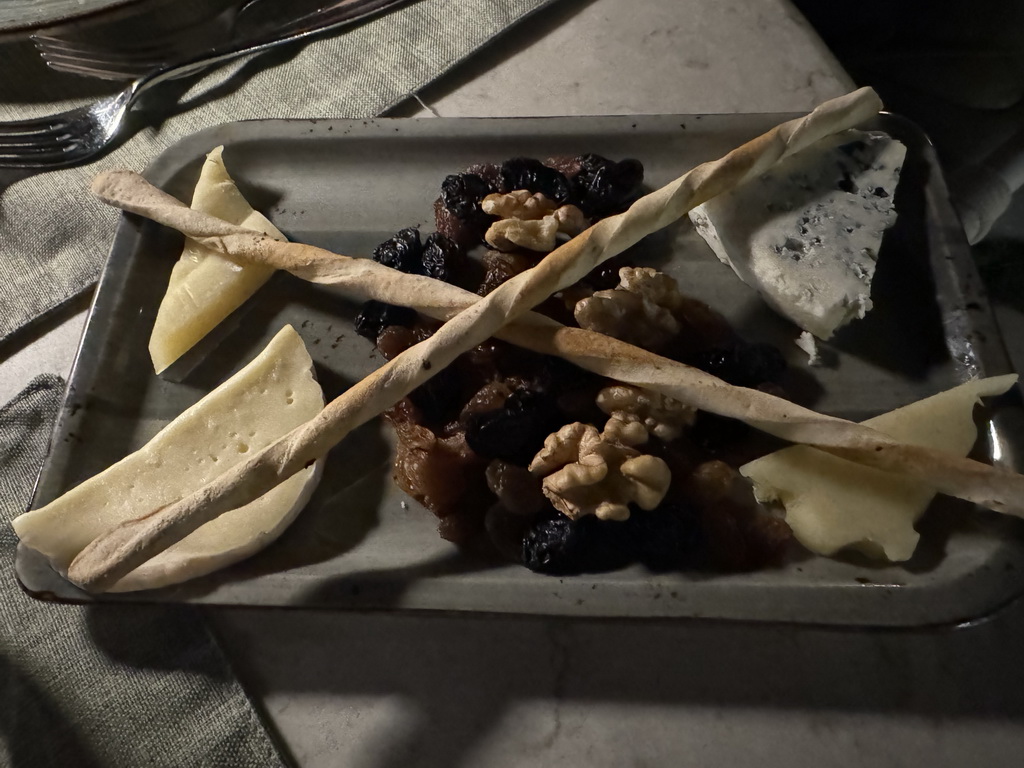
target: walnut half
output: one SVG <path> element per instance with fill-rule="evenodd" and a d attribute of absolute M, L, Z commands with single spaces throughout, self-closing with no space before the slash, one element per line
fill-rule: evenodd
<path fill-rule="evenodd" d="M 552 213 L 559 207 L 557 203 L 551 200 L 541 193 L 532 193 L 527 190 L 516 190 L 506 194 L 496 193 L 488 194 L 481 202 L 481 207 L 485 213 L 505 219 L 513 219 L 529 220 L 540 219 Z"/>
<path fill-rule="evenodd" d="M 554 507 L 574 520 L 591 513 L 604 520 L 624 520 L 629 518 L 629 503 L 636 503 L 641 509 L 650 510 L 660 504 L 668 489 L 671 477 L 667 464 L 659 458 L 641 453 L 634 448 L 613 438 L 618 428 L 624 428 L 626 440 L 646 440 L 646 434 L 637 435 L 637 423 L 627 424 L 613 418 L 602 434 L 595 427 L 577 422 L 565 426 L 547 438 L 543 447 L 530 464 L 530 473 L 543 477 L 542 490 Z"/>
<path fill-rule="evenodd" d="M 582 212 L 574 205 L 559 205 L 540 193 L 531 193 L 527 190 L 516 190 L 503 194 L 488 194 L 481 202 L 481 207 L 485 213 L 501 217 L 489 227 L 485 235 L 486 242 L 499 251 L 510 251 L 520 248 L 546 253 L 554 249 L 557 243 L 557 234 L 561 232 L 572 237 L 583 231 L 588 223 Z"/>
<path fill-rule="evenodd" d="M 666 442 L 677 439 L 683 432 L 686 427 L 693 424 L 696 413 L 696 409 L 659 393 L 642 390 L 636 387 L 619 384 L 606 387 L 599 392 L 596 401 L 599 408 L 608 415 L 621 420 L 639 423 L 650 434 Z"/>
<path fill-rule="evenodd" d="M 619 271 L 620 284 L 614 289 L 598 291 L 591 296 L 578 302 L 574 310 L 575 317 L 580 326 L 649 349 L 654 349 L 670 341 L 680 330 L 680 325 L 674 314 L 683 300 L 675 281 L 669 276 L 650 268 L 624 268 Z"/>
<path fill-rule="evenodd" d="M 554 250 L 557 241 L 558 223 L 554 215 L 547 215 L 540 219 L 528 220 L 514 218 L 502 219 L 491 224 L 485 234 L 485 241 L 498 251 L 512 251 L 520 248 L 545 253 Z"/>

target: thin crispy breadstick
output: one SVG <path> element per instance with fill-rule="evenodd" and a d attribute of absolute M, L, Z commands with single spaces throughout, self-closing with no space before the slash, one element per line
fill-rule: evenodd
<path fill-rule="evenodd" d="M 514 277 L 449 320 L 433 336 L 402 353 L 328 405 L 321 414 L 185 499 L 119 526 L 87 546 L 69 567 L 69 579 L 89 590 L 102 591 L 143 562 L 219 514 L 247 503 L 322 455 L 353 429 L 392 405 L 453 360 L 561 288 L 576 282 L 601 262 L 623 251 L 646 235 L 679 218 L 696 205 L 767 170 L 773 164 L 825 136 L 864 121 L 882 106 L 872 91 L 865 89 L 826 103 L 806 117 L 785 123 L 720 159 L 698 167 L 663 188 L 640 199 L 627 212 L 603 220 L 544 258 L 537 266 Z M 978 469 L 959 469 L 968 491 L 955 494 L 1004 510 L 1022 511 L 1015 498 L 1024 498 L 1024 478 L 977 464 Z M 932 467 L 933 458 L 850 424 L 851 439 L 841 450 L 849 458 L 880 459 L 892 454 L 915 477 Z M 221 233 L 226 249 L 239 233 Z M 569 329 L 554 329 L 555 336 Z"/>
<path fill-rule="evenodd" d="M 952 496 L 966 494 L 964 480 L 1014 474 L 914 445 L 877 452 L 876 445 L 896 446 L 893 440 L 869 427 L 827 416 L 758 390 L 732 386 L 702 371 L 595 332 L 566 327 L 545 316 L 530 311 L 494 334 L 499 338 L 543 354 L 559 356 L 583 368 L 610 378 L 663 394 L 702 410 L 740 420 L 783 439 L 810 445 L 868 465 L 913 476 Z M 442 321 L 480 299 L 475 293 L 429 278 L 401 273 L 367 259 L 354 259 L 311 246 L 279 241 L 194 210 L 155 187 L 133 172 L 113 171 L 99 177 L 93 187 L 104 201 L 171 227 L 203 245 L 227 255 L 283 269 L 307 281 L 338 287 L 356 296 L 410 307 Z"/>

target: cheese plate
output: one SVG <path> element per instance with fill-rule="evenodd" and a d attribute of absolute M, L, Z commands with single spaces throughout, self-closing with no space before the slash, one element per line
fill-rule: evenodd
<path fill-rule="evenodd" d="M 944 497 L 935 503 L 921 525 L 922 543 L 913 559 L 902 565 L 879 565 L 860 557 L 820 558 L 794 551 L 783 567 L 741 574 L 650 573 L 639 567 L 603 574 L 555 578 L 457 550 L 437 536 L 436 520 L 391 483 L 389 432 L 378 419 L 350 436 L 327 458 L 322 485 L 292 528 L 266 551 L 234 567 L 178 586 L 123 597 L 87 595 L 60 577 L 34 551 L 19 547 L 17 576 L 30 595 L 62 601 L 131 600 L 348 609 L 402 609 L 634 617 L 690 617 L 869 625 L 915 625 L 953 622 L 985 615 L 1024 590 L 1022 524 Z M 636 157 L 644 163 L 648 187 L 655 187 L 769 129 L 786 115 L 686 115 L 572 118 L 242 122 L 200 132 L 165 152 L 145 173 L 152 182 L 187 201 L 205 154 L 218 144 L 245 197 L 291 239 L 362 257 L 401 227 L 433 228 L 432 205 L 444 177 L 475 163 L 596 152 L 612 158 Z M 908 147 L 895 203 L 900 217 L 883 241 L 872 288 L 873 310 L 828 340 L 825 366 L 810 368 L 795 342 L 800 330 L 770 310 L 756 292 L 739 281 L 685 221 L 654 234 L 637 246 L 643 261 L 668 271 L 687 292 L 722 312 L 746 339 L 776 344 L 791 362 L 796 398 L 818 411 L 863 421 L 977 376 L 1006 373 L 1010 370 L 930 145 L 913 124 L 882 114 L 869 129 L 887 132 Z M 124 216 L 100 284 L 33 504 L 39 507 L 136 448 L 242 365 L 286 323 L 295 327 L 306 341 L 328 399 L 381 364 L 374 347 L 354 333 L 352 323 L 360 303 L 279 273 L 196 350 L 158 378 L 152 373 L 146 342 L 181 236 L 135 217 Z M 1016 443 L 1024 429 L 1015 392 L 989 403 L 976 455 L 1018 468 Z"/>

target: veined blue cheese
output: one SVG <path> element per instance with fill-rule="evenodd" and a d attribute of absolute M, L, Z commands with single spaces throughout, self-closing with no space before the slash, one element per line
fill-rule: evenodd
<path fill-rule="evenodd" d="M 870 289 L 883 232 L 896 221 L 893 198 L 906 152 L 905 145 L 883 133 L 848 130 L 827 138 L 781 162 L 769 172 L 692 210 L 689 215 L 696 229 L 723 262 L 729 265 L 744 282 L 757 290 L 772 308 L 821 340 L 829 338 L 838 327 L 865 314 L 871 307 Z"/>

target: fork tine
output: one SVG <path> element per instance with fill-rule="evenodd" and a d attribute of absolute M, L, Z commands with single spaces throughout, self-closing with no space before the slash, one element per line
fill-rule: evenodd
<path fill-rule="evenodd" d="M 40 49 L 39 53 L 41 58 L 48 62 L 80 62 L 105 64 L 110 63 L 118 64 L 123 63 L 150 63 L 156 61 L 163 61 L 166 55 L 175 52 L 170 48 L 153 49 L 134 51 L 91 50 L 75 51 L 54 51 Z"/>
<path fill-rule="evenodd" d="M 55 167 L 73 162 L 82 155 L 79 146 L 65 146 L 67 147 L 49 148 L 33 152 L 23 152 L 11 153 L 0 150 L 0 163 L 5 167 L 37 168 L 46 167 Z"/>
<path fill-rule="evenodd" d="M 146 41 L 139 44 L 120 45 L 116 47 L 99 47 L 93 42 L 70 40 L 34 38 L 40 53 L 45 56 L 59 56 L 104 59 L 125 59 L 152 58 L 153 54 L 171 50 L 176 50 L 182 47 L 178 41 L 169 39 Z"/>
<path fill-rule="evenodd" d="M 12 144 L 0 143 L 0 155 L 8 156 L 15 155 L 34 156 L 56 151 L 60 151 L 77 146 L 82 142 L 68 133 L 61 136 L 47 137 L 45 141 L 21 144 Z"/>
<path fill-rule="evenodd" d="M 12 141 L 0 140 L 0 158 L 23 157 L 34 157 L 47 156 L 52 153 L 61 153 L 82 145 L 82 138 L 68 132 L 60 134 L 52 134 L 36 137 L 28 141 Z"/>
<path fill-rule="evenodd" d="M 40 49 L 40 56 L 49 68 L 71 74 L 110 80 L 131 80 L 146 72 L 155 69 L 180 56 L 179 51 L 168 49 L 164 51 L 155 50 L 149 54 L 130 57 L 121 57 L 117 55 L 109 55 L 105 52 L 94 52 L 74 55 L 52 54 Z"/>
<path fill-rule="evenodd" d="M 69 110 L 64 112 L 52 114 L 41 117 L 14 121 L 0 122 L 0 135 L 28 133 L 37 133 L 65 128 L 77 119 L 86 114 L 88 108 L 83 107 Z"/>
<path fill-rule="evenodd" d="M 55 115 L 48 118 L 4 123 L 0 123 L 0 141 L 7 141 L 36 136 L 42 136 L 67 130 L 72 123 L 65 115 Z"/>
<path fill-rule="evenodd" d="M 115 80 L 129 80 L 137 77 L 140 71 L 147 71 L 160 65 L 162 61 L 158 60 L 133 62 L 119 62 L 103 60 L 88 61 L 81 59 L 53 57 L 42 55 L 41 57 L 49 67 L 66 73 Z"/>
<path fill-rule="evenodd" d="M 76 75 L 111 80 L 130 80 L 167 62 L 180 57 L 187 48 L 182 48 L 180 41 L 167 39 L 128 48 L 103 48 L 91 43 L 53 39 L 53 43 L 40 39 L 35 41 L 40 56 L 49 68 Z"/>
<path fill-rule="evenodd" d="M 0 150 L 12 150 L 16 149 L 19 151 L 54 146 L 68 141 L 71 135 L 69 131 L 30 134 L 12 135 L 0 135 Z"/>

